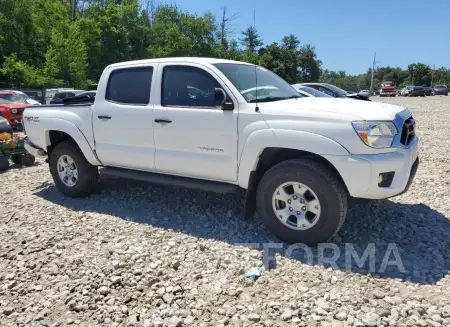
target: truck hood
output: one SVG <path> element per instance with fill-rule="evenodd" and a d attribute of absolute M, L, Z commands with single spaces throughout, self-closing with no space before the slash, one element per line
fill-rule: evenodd
<path fill-rule="evenodd" d="M 309 97 L 307 98 L 302 98 L 263 103 L 259 103 L 260 112 L 264 115 L 268 115 L 300 117 L 308 117 L 308 115 L 316 116 L 321 113 L 325 116 L 327 112 L 335 116 L 337 115 L 342 116 L 341 119 L 356 120 L 363 120 L 390 121 L 395 119 L 396 114 L 406 109 L 399 106 L 368 101 L 359 101 L 354 99 L 336 98 L 321 98 Z"/>

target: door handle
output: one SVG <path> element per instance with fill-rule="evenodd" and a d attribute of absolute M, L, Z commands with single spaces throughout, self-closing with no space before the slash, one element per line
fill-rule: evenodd
<path fill-rule="evenodd" d="M 161 123 L 162 124 L 167 123 L 171 123 L 172 121 L 168 119 L 157 119 L 153 120 L 157 123 Z"/>
<path fill-rule="evenodd" d="M 103 115 L 99 115 L 98 118 L 101 119 L 111 119 L 111 116 Z"/>

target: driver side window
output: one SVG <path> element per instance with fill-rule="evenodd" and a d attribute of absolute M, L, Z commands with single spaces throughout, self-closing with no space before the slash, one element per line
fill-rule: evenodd
<path fill-rule="evenodd" d="M 163 76 L 161 105 L 164 106 L 187 107 L 193 107 L 216 108 L 215 99 L 215 88 L 221 88 L 220 84 L 207 72 L 199 68 L 190 66 L 175 65 L 164 67 Z"/>

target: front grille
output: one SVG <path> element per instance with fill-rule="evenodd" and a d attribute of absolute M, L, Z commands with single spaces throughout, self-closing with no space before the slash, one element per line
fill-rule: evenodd
<path fill-rule="evenodd" d="M 413 140 L 415 136 L 415 120 L 411 117 L 404 121 L 400 141 L 403 145 L 408 146 Z"/>

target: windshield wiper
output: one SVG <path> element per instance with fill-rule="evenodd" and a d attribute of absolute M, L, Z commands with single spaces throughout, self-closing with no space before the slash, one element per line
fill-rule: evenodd
<path fill-rule="evenodd" d="M 249 101 L 249 103 L 266 102 L 278 101 L 283 100 L 298 98 L 301 98 L 301 96 L 297 95 L 292 95 L 294 96 L 284 97 L 270 97 L 272 96 L 257 99 L 253 99 Z"/>

